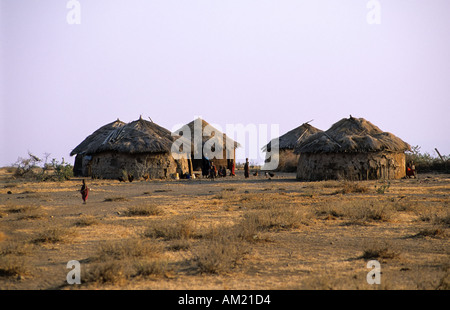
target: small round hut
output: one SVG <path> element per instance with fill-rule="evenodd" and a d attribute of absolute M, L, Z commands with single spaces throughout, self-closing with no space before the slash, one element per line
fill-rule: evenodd
<path fill-rule="evenodd" d="M 299 155 L 297 170 L 297 179 L 311 181 L 334 179 L 359 180 L 382 179 L 399 179 L 404 177 L 406 173 L 405 158 L 405 151 L 410 150 L 410 145 L 388 132 L 384 132 L 376 126 L 364 119 L 351 117 L 340 120 L 326 131 L 317 133 L 309 137 L 295 147 L 295 153 Z"/>
<path fill-rule="evenodd" d="M 275 159 L 274 156 L 278 156 L 278 168 L 274 171 L 287 172 L 295 172 L 297 169 L 298 159 L 299 161 L 299 155 L 294 153 L 295 146 L 300 143 L 310 136 L 322 130 L 316 128 L 308 123 L 303 123 L 303 124 L 289 131 L 277 139 L 273 139 L 266 145 L 262 149 L 263 152 L 266 152 L 266 157 L 265 161 L 267 162 Z M 271 154 L 272 148 L 278 146 L 278 154 Z"/>
<path fill-rule="evenodd" d="M 124 123 L 111 126 L 105 125 L 83 141 L 83 142 L 72 151 L 71 155 L 77 154 L 77 156 L 81 154 L 83 158 L 81 170 L 86 172 L 87 176 L 91 176 L 96 178 L 115 179 L 130 176 L 134 179 L 138 179 L 142 177 L 151 179 L 172 177 L 177 173 L 181 176 L 189 171 L 189 167 L 187 159 L 174 159 L 171 153 L 172 144 L 178 137 L 172 136 L 171 132 L 153 122 L 148 121 L 141 119 L 126 124 Z"/>
<path fill-rule="evenodd" d="M 92 157 L 86 153 L 90 145 L 100 145 L 110 134 L 114 130 L 125 125 L 126 123 L 121 121 L 118 119 L 115 121 L 107 124 L 101 127 L 95 131 L 81 142 L 78 146 L 74 148 L 70 154 L 70 156 L 76 155 L 75 159 L 73 173 L 74 171 L 74 176 L 91 176 L 90 167 L 89 163 Z"/>

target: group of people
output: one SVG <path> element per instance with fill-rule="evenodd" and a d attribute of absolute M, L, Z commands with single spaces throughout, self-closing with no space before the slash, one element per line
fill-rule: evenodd
<path fill-rule="evenodd" d="M 217 167 L 213 164 L 215 163 L 211 163 L 210 170 L 209 168 L 209 173 L 208 177 L 212 179 L 216 178 L 217 177 L 226 177 L 227 175 L 227 170 L 224 166 L 220 166 L 217 170 Z M 231 177 L 231 174 L 230 175 Z"/>
<path fill-rule="evenodd" d="M 227 175 L 227 167 L 221 165 L 218 169 L 215 165 L 213 161 L 211 161 L 204 157 L 203 159 L 202 166 L 202 176 L 204 177 L 213 179 L 217 177 L 226 177 Z M 235 176 L 235 166 L 234 161 L 230 161 L 228 165 L 228 169 L 230 170 L 230 176 Z"/>

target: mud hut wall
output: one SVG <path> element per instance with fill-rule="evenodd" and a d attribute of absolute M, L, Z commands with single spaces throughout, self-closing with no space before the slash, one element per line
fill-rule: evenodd
<path fill-rule="evenodd" d="M 281 149 L 279 152 L 279 163 L 278 167 L 275 171 L 288 172 L 295 172 L 297 168 L 299 157 L 299 155 L 295 154 L 294 155 L 294 150 L 290 149 Z"/>
<path fill-rule="evenodd" d="M 229 151 L 226 150 L 225 145 L 223 149 L 223 154 L 222 158 L 215 158 L 211 159 L 211 160 L 217 168 L 223 166 L 226 168 L 228 168 L 230 158 L 236 160 L 235 148 Z M 202 168 L 202 159 L 195 159 L 194 154 L 192 154 L 192 159 L 193 157 L 192 163 L 194 172 L 195 171 L 200 171 Z"/>
<path fill-rule="evenodd" d="M 399 179 L 405 176 L 406 172 L 405 159 L 405 153 L 400 153 L 377 152 L 373 153 L 302 153 L 299 157 L 297 169 L 297 179 L 310 181 L 327 180 L 338 180 L 342 179 L 349 180 L 363 180 L 386 179 Z"/>
<path fill-rule="evenodd" d="M 107 152 L 94 155 L 90 163 L 92 176 L 107 179 L 114 179 L 123 176 L 124 171 L 132 175 L 136 178 L 139 178 L 146 174 L 148 174 L 150 178 L 154 179 L 171 177 L 176 173 L 182 174 L 189 171 L 189 166 L 186 159 L 176 160 L 168 153 L 148 154 L 149 153 L 137 154 L 127 154 Z"/>

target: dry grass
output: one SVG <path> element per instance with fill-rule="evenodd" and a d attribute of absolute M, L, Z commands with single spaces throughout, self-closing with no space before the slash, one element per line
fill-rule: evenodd
<path fill-rule="evenodd" d="M 3 277 L 11 278 L 12 277 L 18 277 L 22 278 L 22 277 L 30 275 L 30 268 L 25 260 L 25 259 L 19 257 L 13 256 L 4 256 L 0 258 L 0 278 Z"/>
<path fill-rule="evenodd" d="M 189 217 L 183 217 L 169 221 L 164 221 L 156 222 L 144 232 L 144 236 L 150 238 L 161 238 L 167 240 L 188 239 L 192 238 L 201 237 L 201 234 L 197 232 L 195 222 L 192 217 L 188 216 Z"/>
<path fill-rule="evenodd" d="M 126 210 L 125 215 L 130 216 L 150 216 L 163 215 L 164 211 L 158 206 L 153 204 L 148 204 L 144 205 L 141 205 L 128 207 L 127 212 Z"/>
<path fill-rule="evenodd" d="M 371 242 L 370 244 L 366 245 L 361 256 L 361 258 L 366 260 L 379 259 L 391 259 L 396 258 L 401 254 L 397 251 L 393 250 L 391 246 L 385 243 L 377 242 Z"/>
<path fill-rule="evenodd" d="M 57 243 L 70 242 L 71 238 L 75 235 L 75 231 L 71 229 L 59 227 L 55 227 L 57 228 L 51 228 L 44 231 L 38 234 L 38 236 L 32 241 L 35 243 Z"/>
<path fill-rule="evenodd" d="M 448 235 L 450 207 L 449 194 L 450 176 L 390 181 L 389 190 L 380 195 L 377 191 L 380 182 L 342 182 L 338 181 L 296 182 L 293 175 L 284 176 L 280 173 L 270 181 L 258 176 L 247 179 L 240 175 L 216 180 L 179 180 L 124 183 L 106 180 L 91 180 L 90 185 L 93 190 L 86 205 L 82 204 L 79 193 L 79 180 L 43 183 L 11 182 L 0 169 L 0 225 L 3 235 L 0 241 L 0 289 L 46 289 L 60 287 L 65 281 L 64 265 L 70 260 L 79 260 L 82 265 L 81 288 L 120 289 L 449 289 Z M 383 272 L 381 286 L 369 286 L 366 281 L 367 270 L 366 261 L 370 259 L 380 260 Z"/>
<path fill-rule="evenodd" d="M 120 196 L 116 196 L 112 197 L 108 197 L 103 200 L 106 202 L 124 202 L 129 201 L 126 197 Z"/>
<path fill-rule="evenodd" d="M 341 189 L 334 192 L 334 194 L 341 194 L 360 193 L 366 193 L 370 190 L 369 189 L 365 184 L 361 184 L 357 182 L 343 181 L 342 183 L 342 187 Z"/>
<path fill-rule="evenodd" d="M 159 254 L 162 250 L 156 244 L 138 239 L 125 239 L 127 240 L 108 242 L 101 245 L 99 249 L 97 254 L 92 258 L 97 261 L 116 260 L 122 260 L 132 258 L 153 257 Z"/>
<path fill-rule="evenodd" d="M 91 215 L 85 215 L 81 217 L 75 222 L 75 224 L 76 226 L 81 227 L 87 227 L 100 224 L 100 223 L 99 219 Z"/>

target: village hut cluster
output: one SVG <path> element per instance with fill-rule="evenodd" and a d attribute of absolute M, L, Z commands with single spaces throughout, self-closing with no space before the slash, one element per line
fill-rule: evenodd
<path fill-rule="evenodd" d="M 235 150 L 241 145 L 200 118 L 187 124 L 173 133 L 151 121 L 144 120 L 141 116 L 138 120 L 128 123 L 117 120 L 101 127 L 90 135 L 75 148 L 70 155 L 75 156 L 74 174 L 78 176 L 98 178 L 119 179 L 123 178 L 140 179 L 157 179 L 178 176 L 195 175 L 195 171 L 202 170 L 205 160 L 213 160 L 215 167 L 222 167 L 234 171 Z M 410 145 L 389 132 L 385 132 L 365 119 L 350 117 L 337 122 L 324 132 L 306 122 L 271 141 L 261 149 L 267 154 L 266 161 L 277 160 L 279 164 L 276 171 L 289 172 L 296 172 L 296 178 L 303 181 L 336 180 L 343 179 L 350 180 L 399 179 L 406 176 L 405 152 L 410 150 Z M 191 147 L 184 157 L 176 159 L 172 154 L 174 141 L 184 138 Z M 221 154 L 211 159 L 203 153 L 206 143 L 214 154 Z M 195 137 L 193 132 L 200 127 L 202 132 L 201 137 Z M 272 148 L 278 148 L 280 152 L 272 154 Z M 208 133 L 204 132 L 207 127 Z"/>
<path fill-rule="evenodd" d="M 202 163 L 202 156 L 194 155 L 195 148 L 191 139 L 187 138 L 182 142 L 187 145 L 192 143 L 191 151 L 183 156 L 172 156 L 172 148 L 175 141 L 184 138 L 151 121 L 144 120 L 141 116 L 138 120 L 128 123 L 117 120 L 99 128 L 73 149 L 70 155 L 75 156 L 74 175 L 85 177 L 126 180 L 178 178 L 185 176 L 192 176 Z M 229 166 L 233 164 L 233 160 L 226 158 L 234 158 L 236 148 L 239 144 L 229 138 L 224 134 L 212 127 L 211 135 L 202 137 L 202 146 L 215 135 L 222 135 L 224 158 L 214 159 L 216 165 L 221 164 Z M 210 124 L 198 118 L 195 122 L 199 122 L 203 129 Z M 194 121 L 186 125 L 194 134 Z M 184 132 L 181 127 L 177 132 Z M 233 148 L 226 148 L 227 143 Z M 182 149 L 179 154 L 184 154 Z M 232 157 L 228 153 L 232 153 Z"/>

